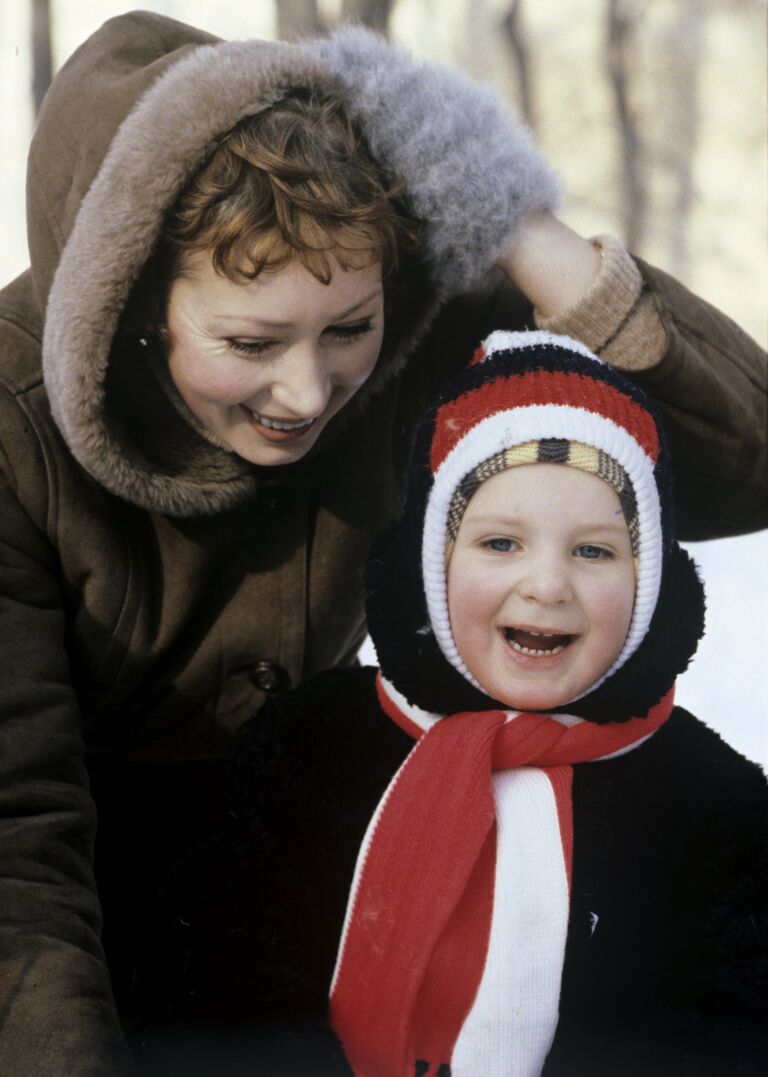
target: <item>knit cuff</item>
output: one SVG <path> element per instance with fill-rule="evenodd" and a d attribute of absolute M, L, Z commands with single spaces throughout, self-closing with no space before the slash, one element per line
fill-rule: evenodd
<path fill-rule="evenodd" d="M 591 240 L 602 256 L 600 270 L 590 289 L 583 298 L 569 309 L 554 316 L 545 317 L 534 311 L 536 327 L 577 339 L 613 366 L 628 371 L 652 368 L 661 360 L 666 348 L 666 334 L 650 294 L 643 290 L 643 279 L 635 262 L 620 242 L 612 236 L 600 236 Z"/>

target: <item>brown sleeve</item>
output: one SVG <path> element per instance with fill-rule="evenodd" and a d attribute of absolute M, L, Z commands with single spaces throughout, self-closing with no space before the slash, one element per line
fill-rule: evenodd
<path fill-rule="evenodd" d="M 77 701 L 70 680 L 63 595 L 58 581 L 56 553 L 16 497 L 16 475 L 0 448 L 0 635 L 3 673 L 0 688 L 0 1073 L 21 1077 L 65 1073 L 74 1077 L 114 1077 L 132 1072 L 115 1009 L 100 940 L 101 915 L 92 870 L 95 809 L 89 793 Z M 3 435 L 33 447 L 28 424 L 2 391 L 0 405 Z"/>

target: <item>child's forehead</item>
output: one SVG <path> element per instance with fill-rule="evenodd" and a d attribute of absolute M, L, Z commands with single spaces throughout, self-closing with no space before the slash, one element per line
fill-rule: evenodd
<path fill-rule="evenodd" d="M 467 510 L 476 514 L 480 511 L 530 511 L 542 514 L 550 513 L 555 520 L 559 514 L 578 515 L 602 515 L 607 508 L 612 515 L 617 510 L 621 516 L 621 505 L 617 491 L 613 485 L 596 474 L 567 464 L 538 462 L 516 466 L 500 471 L 481 482 L 467 504 Z"/>

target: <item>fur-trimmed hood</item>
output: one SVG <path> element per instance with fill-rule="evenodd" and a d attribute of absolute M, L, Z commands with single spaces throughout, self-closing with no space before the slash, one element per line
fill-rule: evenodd
<path fill-rule="evenodd" d="M 497 195 L 481 225 L 471 207 L 461 206 L 458 160 L 444 160 L 452 126 L 419 144 L 418 163 L 430 152 L 441 167 L 413 193 L 412 203 L 427 220 L 424 273 L 394 318 L 390 317 L 381 358 L 375 373 L 350 410 L 358 411 L 404 360 L 429 323 L 440 301 L 481 275 L 520 212 L 555 202 L 556 182 L 531 145 L 526 131 L 516 127 L 491 96 L 458 77 L 424 67 L 363 29 L 346 29 L 329 40 L 303 43 L 225 42 L 165 17 L 139 12 L 110 20 L 75 53 L 56 78 L 44 104 L 29 158 L 29 234 L 35 290 L 41 309 L 46 309 L 42 364 L 53 415 L 76 459 L 100 484 L 143 507 L 182 516 L 219 511 L 252 493 L 256 472 L 250 464 L 206 441 L 163 394 L 136 356 L 122 357 L 115 374 L 114 333 L 128 296 L 157 239 L 165 212 L 220 136 L 245 116 L 271 105 L 293 87 L 336 87 L 335 71 L 347 89 L 352 110 L 372 144 L 392 158 L 381 162 L 386 169 L 409 169 L 417 163 L 412 145 L 397 158 L 401 131 L 395 112 L 414 96 L 403 80 L 416 76 L 427 93 L 445 98 L 445 87 L 454 83 L 486 115 L 473 134 L 486 142 L 505 124 L 504 150 L 496 162 L 506 176 L 511 154 L 517 163 L 519 187 L 499 196 L 497 181 L 474 193 L 474 207 Z M 428 216 L 439 201 L 441 218 Z M 454 152 L 466 162 L 465 145 Z M 446 184 L 447 200 L 436 198 Z M 410 130 L 420 119 L 408 116 Z M 456 100 L 453 115 L 464 112 Z"/>

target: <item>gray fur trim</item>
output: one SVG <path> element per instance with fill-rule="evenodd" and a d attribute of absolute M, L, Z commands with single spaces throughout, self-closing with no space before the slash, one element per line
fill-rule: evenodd
<path fill-rule="evenodd" d="M 534 147 L 529 131 L 512 117 L 507 107 L 490 87 L 476 84 L 459 71 L 413 59 L 406 50 L 359 26 L 344 26 L 326 39 L 304 44 L 308 51 L 328 63 L 349 93 L 352 112 L 366 132 L 373 154 L 395 177 L 407 179 L 408 198 L 416 214 L 428 222 L 428 258 L 438 286 L 448 295 L 461 292 L 478 280 L 508 242 L 519 216 L 531 210 L 555 209 L 560 197 L 559 180 Z"/>

